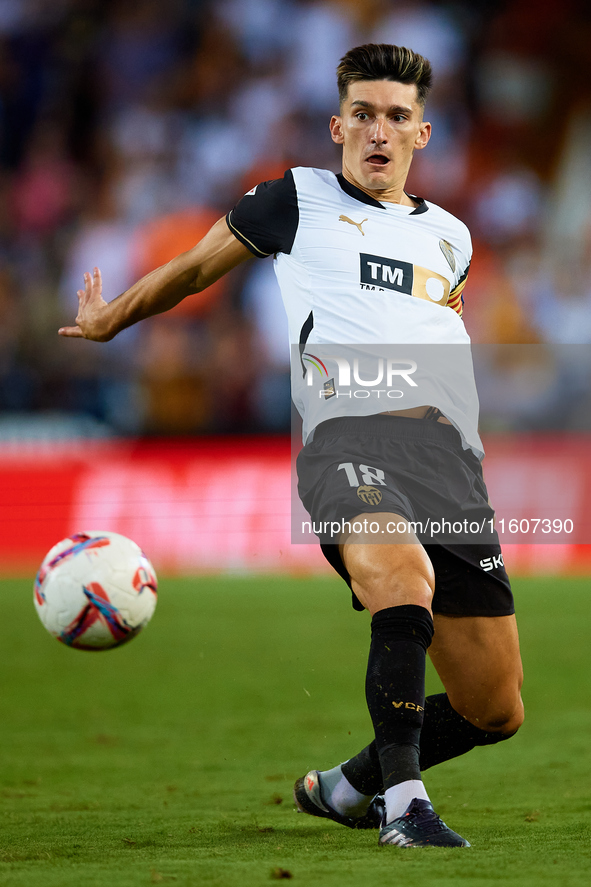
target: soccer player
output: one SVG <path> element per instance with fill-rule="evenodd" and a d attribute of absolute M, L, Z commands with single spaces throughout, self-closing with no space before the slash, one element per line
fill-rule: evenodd
<path fill-rule="evenodd" d="M 433 493 L 452 516 L 492 515 L 481 474 L 477 433 L 441 382 L 430 403 L 415 400 L 404 410 L 383 409 L 372 399 L 345 404 L 346 398 L 331 398 L 327 422 L 310 410 L 302 393 L 302 365 L 298 360 L 292 368 L 294 400 L 304 415 L 305 445 L 298 460 L 300 494 L 314 521 L 370 519 L 385 533 L 391 520 L 404 527 L 395 544 L 377 543 L 350 528 L 336 539 L 321 538 L 326 557 L 351 587 L 355 608 L 368 610 L 373 620 L 365 693 L 375 735 L 370 745 L 343 764 L 324 771 L 313 770 L 295 783 L 295 799 L 300 810 L 356 828 L 380 828 L 379 843 L 406 846 L 468 846 L 468 842 L 446 826 L 434 812 L 421 773 L 440 762 L 514 735 L 523 720 L 521 663 L 512 596 L 496 534 L 475 544 L 422 543 L 408 522 L 430 514 L 429 496 Z M 286 171 L 285 178 L 255 186 L 195 247 L 147 275 L 110 303 L 102 299 L 101 272 L 86 273 L 75 326 L 60 329 L 60 335 L 106 341 L 133 323 L 171 308 L 186 296 L 204 289 L 245 259 L 273 255 L 294 344 L 303 352 L 324 344 L 419 343 L 432 346 L 470 344 L 460 315 L 472 248 L 467 227 L 444 210 L 404 191 L 413 153 L 426 147 L 432 129 L 422 114 L 431 82 L 430 62 L 405 47 L 369 44 L 349 50 L 337 69 L 340 109 L 330 122 L 331 139 L 342 147 L 342 174 L 304 167 Z M 424 678 L 427 649 L 446 691 L 425 700 Z"/>

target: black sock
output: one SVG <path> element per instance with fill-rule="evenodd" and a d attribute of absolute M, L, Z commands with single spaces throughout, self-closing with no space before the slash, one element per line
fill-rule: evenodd
<path fill-rule="evenodd" d="M 422 771 L 442 762 L 464 754 L 476 746 L 490 745 L 509 738 L 514 734 L 484 731 L 471 723 L 453 709 L 446 693 L 429 696 L 425 708 L 425 717 L 420 746 L 420 766 Z"/>
<path fill-rule="evenodd" d="M 403 605 L 382 610 L 373 615 L 372 634 L 366 682 L 366 699 L 374 728 L 376 745 L 385 789 L 411 779 L 420 779 L 419 744 L 424 708 L 425 657 L 433 634 L 433 623 L 429 610 L 415 605 Z"/>
<path fill-rule="evenodd" d="M 341 768 L 344 775 L 352 786 L 358 791 L 365 795 L 370 796 L 383 792 L 383 783 L 380 762 L 375 739 L 371 743 L 356 755 L 343 763 Z"/>
<path fill-rule="evenodd" d="M 475 747 L 493 744 L 509 738 L 514 734 L 484 731 L 470 723 L 453 709 L 446 694 L 442 693 L 426 698 L 424 718 L 420 738 L 420 770 L 423 771 L 435 765 L 463 754 Z M 342 771 L 352 786 L 363 794 L 372 795 L 383 791 L 382 774 L 375 740 L 354 757 L 343 764 Z"/>

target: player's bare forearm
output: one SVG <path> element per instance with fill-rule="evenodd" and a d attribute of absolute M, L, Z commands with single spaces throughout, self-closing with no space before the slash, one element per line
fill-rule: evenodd
<path fill-rule="evenodd" d="M 176 257 L 167 264 L 156 269 L 138 281 L 125 292 L 108 303 L 102 296 L 102 279 L 99 269 L 95 268 L 92 274 L 86 272 L 84 276 L 84 290 L 78 290 L 79 308 L 75 326 L 61 328 L 58 334 L 68 337 L 85 338 L 101 342 L 109 341 L 122 330 L 144 319 L 171 309 L 187 296 L 202 291 L 234 267 L 253 255 L 239 242 L 229 230 L 224 219 L 220 219 L 194 248 Z"/>

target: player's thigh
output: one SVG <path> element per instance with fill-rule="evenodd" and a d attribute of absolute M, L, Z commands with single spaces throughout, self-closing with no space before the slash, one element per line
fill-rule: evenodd
<path fill-rule="evenodd" d="M 523 718 L 523 707 L 520 693 L 523 675 L 515 615 L 491 617 L 473 616 L 461 617 L 447 616 L 435 613 L 434 617 L 435 633 L 429 652 L 432 661 L 443 683 L 453 708 L 477 726 L 490 731 L 514 732 L 521 725 Z"/>
<path fill-rule="evenodd" d="M 371 614 L 389 607 L 410 604 L 422 606 L 430 610 L 435 582 L 433 567 L 428 556 L 405 518 L 395 513 L 374 513 L 360 514 L 351 520 L 351 528 L 360 527 L 360 532 L 350 532 L 341 539 L 339 550 L 346 569 L 350 577 L 352 590 L 362 604 Z M 376 540 L 397 539 L 386 543 Z"/>

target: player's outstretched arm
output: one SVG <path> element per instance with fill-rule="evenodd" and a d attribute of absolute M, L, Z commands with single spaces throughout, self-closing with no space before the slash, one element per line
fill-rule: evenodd
<path fill-rule="evenodd" d="M 79 308 L 75 326 L 59 328 L 59 334 L 68 337 L 79 337 L 101 342 L 109 341 L 120 331 L 143 319 L 169 310 L 187 296 L 201 291 L 213 283 L 234 267 L 253 255 L 230 231 L 223 217 L 218 221 L 195 247 L 146 275 L 121 295 L 109 302 L 102 298 L 102 278 L 98 268 L 84 274 L 84 288 L 78 291 Z"/>

